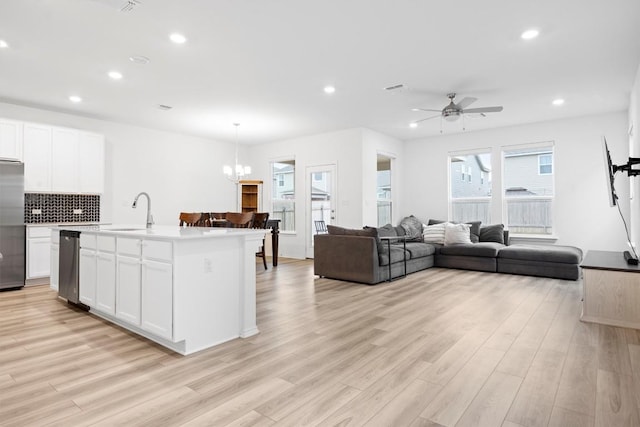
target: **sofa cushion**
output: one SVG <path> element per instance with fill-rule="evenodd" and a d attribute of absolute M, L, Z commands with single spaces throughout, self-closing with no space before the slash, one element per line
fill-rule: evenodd
<path fill-rule="evenodd" d="M 427 256 L 435 254 L 435 247 L 432 245 L 427 243 L 411 242 L 406 242 L 406 248 L 410 255 L 410 259 L 418 258 Z M 398 244 L 398 246 L 402 246 L 402 244 Z"/>
<path fill-rule="evenodd" d="M 402 246 L 396 245 L 392 245 L 390 254 L 391 254 L 391 263 L 399 262 L 403 262 L 405 258 L 405 251 Z M 385 266 L 389 264 L 389 252 L 385 251 L 384 253 L 379 252 L 379 266 Z M 407 253 L 407 259 L 411 259 L 409 253 Z"/>
<path fill-rule="evenodd" d="M 468 244 L 472 243 L 470 239 L 470 226 L 467 224 L 458 224 L 446 223 L 445 228 L 445 238 L 444 242 L 445 246 L 449 245 L 464 244 Z"/>
<path fill-rule="evenodd" d="M 381 237 L 394 237 L 398 236 L 396 228 L 394 227 L 390 224 L 387 224 L 381 227 L 378 227 L 378 236 Z"/>
<path fill-rule="evenodd" d="M 582 250 L 575 247 L 555 245 L 514 245 L 510 246 L 506 246 L 498 253 L 498 258 L 543 262 L 550 262 L 572 264 L 579 264 L 582 259 Z"/>
<path fill-rule="evenodd" d="M 477 243 L 479 240 L 481 221 L 472 221 L 464 223 L 470 225 L 470 239 L 472 243 Z M 436 224 L 445 223 L 449 221 L 430 219 L 427 225 L 432 225 Z"/>
<path fill-rule="evenodd" d="M 403 218 L 400 223 L 400 224 L 405 231 L 405 235 L 407 236 L 407 241 L 415 241 L 419 242 L 423 240 L 422 233 L 422 222 L 415 217 L 416 216 L 411 215 L 411 216 Z"/>
<path fill-rule="evenodd" d="M 445 228 L 447 223 L 438 223 L 440 224 L 435 224 L 424 227 L 423 232 L 423 241 L 427 243 L 444 244 L 445 234 Z"/>
<path fill-rule="evenodd" d="M 327 225 L 328 234 L 333 235 L 343 235 L 365 237 L 371 237 L 375 239 L 377 247 L 379 254 L 386 250 L 386 245 L 383 245 L 381 240 L 379 238 L 377 229 L 373 227 L 366 227 L 366 226 L 362 229 L 350 229 L 333 225 Z"/>
<path fill-rule="evenodd" d="M 504 244 L 504 224 L 496 224 L 484 226 L 480 228 L 479 241 L 482 242 L 494 242 Z"/>
<path fill-rule="evenodd" d="M 478 257 L 497 257 L 501 249 L 506 247 L 504 245 L 492 242 L 482 242 L 478 243 L 474 243 L 457 245 L 443 246 L 439 248 L 439 254 L 446 255 L 471 256 Z"/>

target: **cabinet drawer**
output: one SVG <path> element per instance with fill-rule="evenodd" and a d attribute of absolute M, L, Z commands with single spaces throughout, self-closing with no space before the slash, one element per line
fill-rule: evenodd
<path fill-rule="evenodd" d="M 96 235 L 94 234 L 89 234 L 81 233 L 80 236 L 80 246 L 81 248 L 90 249 L 95 249 L 97 248 L 96 239 Z"/>
<path fill-rule="evenodd" d="M 152 259 L 172 262 L 172 243 L 167 241 L 145 240 L 143 243 L 142 257 L 146 259 Z"/>
<path fill-rule="evenodd" d="M 27 229 L 27 234 L 28 238 L 34 238 L 51 237 L 51 228 L 44 226 L 28 226 Z"/>
<path fill-rule="evenodd" d="M 115 237 L 109 236 L 98 236 L 97 239 L 97 248 L 99 251 L 108 252 L 115 252 L 116 246 L 116 244 Z"/>
<path fill-rule="evenodd" d="M 118 237 L 117 240 L 117 253 L 120 255 L 126 255 L 135 257 L 139 257 L 141 254 L 141 240 L 137 239 Z"/>

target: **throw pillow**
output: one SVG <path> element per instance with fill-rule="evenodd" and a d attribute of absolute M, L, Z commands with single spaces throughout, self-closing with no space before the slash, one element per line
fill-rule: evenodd
<path fill-rule="evenodd" d="M 457 224 L 447 223 L 445 226 L 445 237 L 444 242 L 445 246 L 459 244 L 472 243 L 470 237 L 470 224 Z"/>
<path fill-rule="evenodd" d="M 379 255 L 386 251 L 386 243 L 381 241 L 379 237 L 379 232 L 377 228 L 373 227 L 366 226 L 361 230 L 354 230 L 354 235 L 360 236 L 371 237 L 375 239 L 377 248 Z"/>
<path fill-rule="evenodd" d="M 430 225 L 424 227 L 423 236 L 423 241 L 426 243 L 440 244 L 444 244 L 445 234 L 445 229 L 446 223 L 443 222 L 438 224 Z"/>
<path fill-rule="evenodd" d="M 397 236 L 397 232 L 395 226 L 394 228 L 391 224 L 387 224 L 383 226 L 378 228 L 378 235 L 381 237 L 395 237 Z"/>
<path fill-rule="evenodd" d="M 407 241 L 417 241 L 419 242 L 423 240 L 422 231 L 422 222 L 415 217 L 416 216 L 411 215 L 411 216 L 403 218 L 400 224 L 405 231 L 405 235 L 407 236 Z"/>
<path fill-rule="evenodd" d="M 481 225 L 481 221 L 471 221 L 465 223 L 470 225 L 470 238 L 472 243 L 477 243 L 481 240 L 479 238 Z M 429 219 L 428 225 L 443 223 L 448 221 Z"/>
<path fill-rule="evenodd" d="M 504 224 L 496 224 L 494 225 L 490 225 L 480 228 L 480 242 L 492 242 L 504 244 Z"/>
<path fill-rule="evenodd" d="M 328 224 L 327 226 L 328 234 L 333 235 L 345 235 L 346 233 L 346 229 L 342 227 L 337 226 Z"/>

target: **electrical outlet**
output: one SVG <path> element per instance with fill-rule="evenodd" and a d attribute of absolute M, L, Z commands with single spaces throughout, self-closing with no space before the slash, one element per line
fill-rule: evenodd
<path fill-rule="evenodd" d="M 40 209 L 32 209 L 31 212 L 32 215 L 40 215 L 42 214 L 42 210 Z"/>
<path fill-rule="evenodd" d="M 81 214 L 83 213 L 83 210 L 81 209 L 74 209 L 73 212 L 74 215 Z"/>

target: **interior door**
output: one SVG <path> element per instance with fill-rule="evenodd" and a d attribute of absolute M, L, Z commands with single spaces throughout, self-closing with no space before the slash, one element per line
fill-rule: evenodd
<path fill-rule="evenodd" d="M 328 225 L 336 223 L 337 213 L 337 177 L 335 164 L 326 164 L 328 165 L 308 166 L 306 169 L 306 224 L 307 245 L 306 254 L 306 258 L 313 258 L 314 254 L 313 245 L 314 241 L 313 237 L 316 233 L 315 221 L 322 220 Z"/>

